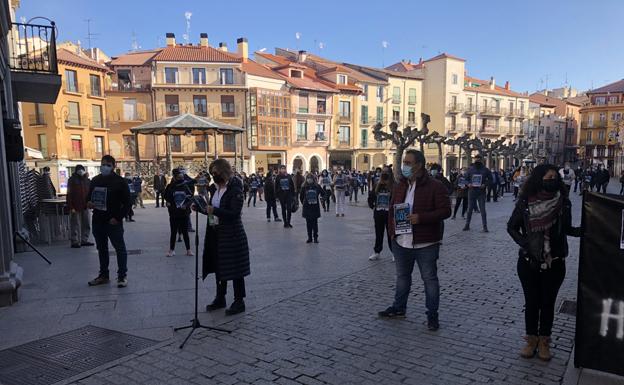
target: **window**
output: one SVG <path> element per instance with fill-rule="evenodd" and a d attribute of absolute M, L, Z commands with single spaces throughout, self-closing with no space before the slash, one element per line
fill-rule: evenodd
<path fill-rule="evenodd" d="M 131 121 L 138 120 L 137 117 L 137 110 L 136 99 L 123 99 L 123 120 L 126 121 Z"/>
<path fill-rule="evenodd" d="M 309 101 L 308 94 L 302 93 L 300 93 L 298 98 L 299 100 L 299 107 L 298 112 L 301 113 L 308 113 L 309 111 Z"/>
<path fill-rule="evenodd" d="M 622 118 L 622 113 L 618 112 L 616 113 L 612 113 L 611 118 L 612 121 L 620 121 Z"/>
<path fill-rule="evenodd" d="M 181 136 L 179 135 L 170 135 L 169 137 L 171 152 L 175 152 L 179 153 L 182 152 L 181 141 Z"/>
<path fill-rule="evenodd" d="M 378 86 L 377 88 L 376 97 L 378 102 L 383 102 L 384 94 L 384 87 L 382 86 Z"/>
<path fill-rule="evenodd" d="M 365 148 L 368 147 L 368 132 L 366 129 L 362 129 L 361 132 L 361 147 Z"/>
<path fill-rule="evenodd" d="M 466 117 L 466 131 L 471 131 L 472 127 L 472 120 L 469 116 L 467 119 Z"/>
<path fill-rule="evenodd" d="M 291 69 L 290 72 L 290 77 L 295 78 L 303 78 L 303 72 L 299 70 L 295 70 Z"/>
<path fill-rule="evenodd" d="M 307 122 L 305 121 L 297 121 L 297 140 L 299 141 L 303 141 L 307 140 Z"/>
<path fill-rule="evenodd" d="M 364 124 L 368 124 L 368 106 L 362 105 L 361 108 L 361 123 Z"/>
<path fill-rule="evenodd" d="M 102 106 L 100 105 L 94 105 L 96 104 L 92 105 L 92 127 L 99 128 L 100 128 L 104 127 L 103 123 L 103 119 Z"/>
<path fill-rule="evenodd" d="M 452 74 L 452 83 L 453 85 L 457 85 L 458 83 L 458 75 L 456 74 Z"/>
<path fill-rule="evenodd" d="M 408 92 L 409 92 L 408 100 L 408 104 L 416 104 L 417 100 L 416 88 L 410 88 Z"/>
<path fill-rule="evenodd" d="M 342 74 L 338 74 L 337 79 L 338 84 L 347 84 L 347 75 Z"/>
<path fill-rule="evenodd" d="M 206 136 L 202 135 L 196 135 L 195 138 L 195 152 L 207 152 L 208 148 L 207 144 L 208 140 Z"/>
<path fill-rule="evenodd" d="M 43 112 L 39 103 L 35 103 L 34 106 L 34 116 L 30 116 L 30 125 L 44 125 L 46 124 L 45 119 L 45 115 Z"/>
<path fill-rule="evenodd" d="M 509 102 L 509 112 L 512 113 L 513 113 L 514 109 L 514 104 L 513 102 Z"/>
<path fill-rule="evenodd" d="M 457 106 L 457 96 L 453 95 L 452 97 L 451 95 L 451 104 L 452 108 L 456 108 Z"/>
<path fill-rule="evenodd" d="M 600 122 L 605 122 L 606 120 L 606 113 L 602 112 L 599 114 L 599 118 Z"/>
<path fill-rule="evenodd" d="M 350 143 L 350 127 L 348 126 L 340 126 L 338 132 L 339 145 L 340 144 L 345 145 L 349 145 Z"/>
<path fill-rule="evenodd" d="M 104 155 L 104 137 L 102 136 L 95 136 L 94 139 L 94 145 L 95 157 L 100 158 Z"/>
<path fill-rule="evenodd" d="M 73 92 L 77 93 L 78 92 L 78 88 L 77 75 L 76 71 L 66 69 L 65 72 L 65 81 L 66 85 L 65 89 L 69 92 Z"/>
<path fill-rule="evenodd" d="M 170 84 L 176 84 L 178 80 L 178 69 L 174 67 L 166 67 L 165 70 L 165 83 Z"/>
<path fill-rule="evenodd" d="M 456 122 L 456 116 L 454 115 L 452 116 L 451 117 L 451 129 L 452 131 L 456 130 L 457 127 Z"/>
<path fill-rule="evenodd" d="M 508 123 L 508 130 L 510 134 L 513 130 L 513 120 L 509 120 Z"/>
<path fill-rule="evenodd" d="M 82 146 L 82 139 L 80 135 L 71 135 L 70 139 L 71 143 L 71 149 L 70 158 L 73 159 L 80 159 L 83 157 Z"/>
<path fill-rule="evenodd" d="M 339 113 L 340 117 L 346 118 L 350 118 L 350 102 L 348 101 L 339 101 Z"/>
<path fill-rule="evenodd" d="M 99 75 L 95 75 L 91 74 L 90 77 L 90 95 L 95 96 L 102 96 L 101 87 L 101 79 Z"/>
<path fill-rule="evenodd" d="M 606 97 L 604 96 L 598 96 L 600 97 L 595 97 L 595 99 L 594 100 L 596 105 L 605 105 L 606 103 Z"/>
<path fill-rule="evenodd" d="M 38 134 L 38 148 L 39 150 L 42 154 L 44 158 L 48 158 L 47 138 L 46 134 Z"/>
<path fill-rule="evenodd" d="M 467 99 L 467 103 L 468 111 L 473 111 L 473 99 L 472 97 L 468 97 Z"/>
<path fill-rule="evenodd" d="M 232 95 L 221 95 L 221 101 L 222 117 L 235 117 L 235 113 L 234 96 Z"/>
<path fill-rule="evenodd" d="M 376 109 L 376 122 L 381 123 L 383 123 L 384 117 L 384 111 L 383 107 L 379 107 L 379 105 Z"/>
<path fill-rule="evenodd" d="M 392 118 L 393 121 L 399 122 L 400 120 L 400 108 L 398 107 L 393 107 Z"/>
<path fill-rule="evenodd" d="M 588 127 L 593 127 L 593 114 L 590 113 L 588 116 Z"/>
<path fill-rule="evenodd" d="M 132 88 L 132 83 L 130 75 L 131 75 L 131 71 L 126 69 L 122 70 L 118 70 L 117 73 L 118 84 L 118 88 L 120 91 L 129 90 Z"/>
<path fill-rule="evenodd" d="M 167 116 L 175 116 L 179 114 L 179 99 L 178 95 L 165 95 L 166 112 Z"/>
<path fill-rule="evenodd" d="M 193 84 L 206 84 L 206 73 L 205 68 L 192 68 Z"/>
<path fill-rule="evenodd" d="M 233 75 L 233 69 L 229 68 L 221 68 L 220 71 L 220 84 L 223 85 L 234 84 Z"/>
<path fill-rule="evenodd" d="M 609 104 L 617 104 L 618 102 L 618 97 L 616 96 L 610 96 L 609 99 Z"/>
<path fill-rule="evenodd" d="M 194 95 L 193 98 L 194 112 L 196 115 L 203 116 L 207 116 L 207 100 L 205 95 Z"/>
<path fill-rule="evenodd" d="M 235 138 L 236 138 L 234 134 L 229 134 L 227 135 L 223 135 L 223 151 L 232 153 L 236 152 L 236 145 Z"/>
<path fill-rule="evenodd" d="M 541 126 L 539 128 L 539 134 L 544 134 L 544 128 L 545 127 Z"/>
<path fill-rule="evenodd" d="M 326 96 L 324 95 L 317 94 L 317 113 L 320 114 L 326 114 Z"/>
<path fill-rule="evenodd" d="M 81 124 L 80 118 L 80 114 L 79 103 L 75 102 L 68 102 L 68 114 L 66 120 L 66 124 L 77 126 Z"/>
<path fill-rule="evenodd" d="M 605 138 L 605 131 L 601 130 L 602 131 L 598 131 L 598 139 L 599 141 L 603 141 Z"/>
<path fill-rule="evenodd" d="M 123 143 L 123 151 L 124 157 L 134 157 L 135 155 L 135 137 L 132 135 L 123 135 L 122 139 Z"/>
<path fill-rule="evenodd" d="M 317 141 L 322 141 L 326 140 L 325 137 L 325 126 L 324 122 L 316 122 L 316 126 L 315 139 Z"/>
<path fill-rule="evenodd" d="M 587 141 L 590 142 L 592 141 L 592 131 L 587 131 L 586 138 Z"/>
<path fill-rule="evenodd" d="M 408 123 L 415 124 L 416 120 L 415 109 L 414 107 L 409 107 L 408 110 Z"/>
<path fill-rule="evenodd" d="M 368 84 L 363 84 L 362 87 L 362 93 L 360 97 L 361 100 L 364 101 L 368 101 Z"/>
<path fill-rule="evenodd" d="M 392 102 L 395 103 L 400 103 L 401 101 L 401 96 L 400 87 L 393 87 L 393 91 Z"/>

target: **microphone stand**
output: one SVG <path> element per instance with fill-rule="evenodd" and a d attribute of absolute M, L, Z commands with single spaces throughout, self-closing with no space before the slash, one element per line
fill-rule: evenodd
<path fill-rule="evenodd" d="M 191 329 L 189 333 L 182 343 L 178 348 L 182 349 L 190 338 L 193 333 L 196 329 L 204 329 L 228 333 L 233 331 L 216 327 L 202 325 L 198 318 L 198 285 L 200 278 L 198 266 L 199 251 L 199 229 L 198 222 L 199 214 L 198 210 L 195 210 L 195 256 L 195 277 L 194 300 L 194 317 L 190 322 L 192 323 L 186 326 L 174 328 L 175 332 L 186 329 Z M 189 194 L 190 190 L 187 184 L 186 189 Z"/>

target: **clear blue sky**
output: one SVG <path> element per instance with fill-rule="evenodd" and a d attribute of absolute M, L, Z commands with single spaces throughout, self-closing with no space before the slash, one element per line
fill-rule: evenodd
<path fill-rule="evenodd" d="M 210 43 L 226 42 L 230 50 L 236 50 L 236 39 L 243 36 L 249 38 L 250 50 L 265 48 L 271 53 L 275 47 L 306 49 L 331 59 L 373 66 L 388 65 L 402 59 L 428 58 L 440 52 L 447 52 L 466 59 L 469 75 L 486 79 L 493 75 L 499 84 L 509 79 L 513 90 L 531 91 L 544 86 L 547 78 L 549 88 L 562 86 L 567 76 L 569 84 L 581 90 L 599 86 L 624 78 L 624 40 L 621 35 L 624 18 L 624 0 L 572 0 L 474 1 L 360 0 L 317 0 L 302 2 L 261 0 L 203 1 L 123 0 L 22 0 L 16 19 L 45 16 L 57 22 L 61 40 L 79 40 L 87 47 L 87 19 L 91 19 L 91 31 L 97 34 L 92 43 L 110 55 L 118 55 L 131 49 L 133 31 L 141 48 L 148 49 L 164 43 L 165 32 L 174 32 L 179 42 L 186 30 L 185 11 L 191 11 L 191 42 L 198 43 L 200 31 L 208 33 Z M 388 41 L 387 49 L 382 50 L 382 41 Z M 295 39 L 296 31 L 300 33 L 300 40 Z M 325 48 L 318 48 L 321 41 Z"/>

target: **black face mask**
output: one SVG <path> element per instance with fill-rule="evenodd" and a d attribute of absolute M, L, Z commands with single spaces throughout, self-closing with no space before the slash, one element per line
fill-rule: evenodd
<path fill-rule="evenodd" d="M 559 185 L 557 180 L 555 179 L 551 179 L 547 180 L 544 180 L 543 183 L 543 188 L 546 192 L 550 192 L 551 193 L 555 192 L 559 189 Z"/>
<path fill-rule="evenodd" d="M 225 180 L 225 179 L 222 175 L 218 174 L 214 174 L 213 177 L 214 182 L 218 184 L 222 184 Z"/>
<path fill-rule="evenodd" d="M 381 175 L 381 180 L 386 181 L 389 179 L 389 174 L 385 173 L 384 173 L 382 174 Z"/>

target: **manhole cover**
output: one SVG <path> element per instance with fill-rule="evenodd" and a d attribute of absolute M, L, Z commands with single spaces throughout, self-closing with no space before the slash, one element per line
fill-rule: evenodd
<path fill-rule="evenodd" d="M 87 326 L 82 328 L 8 349 L 0 351 L 0 383 L 7 385 L 45 385 L 52 384 L 118 359 L 154 345 L 157 341 L 146 339 L 115 331 L 92 326 Z"/>
<path fill-rule="evenodd" d="M 142 254 L 142 250 L 140 249 L 131 249 L 126 251 L 127 253 L 127 255 L 137 255 Z M 116 255 L 116 252 L 111 250 L 110 255 Z"/>
<path fill-rule="evenodd" d="M 577 307 L 577 303 L 576 301 L 568 300 L 563 300 L 561 304 L 558 312 L 562 314 L 568 314 L 566 315 L 576 316 Z"/>

